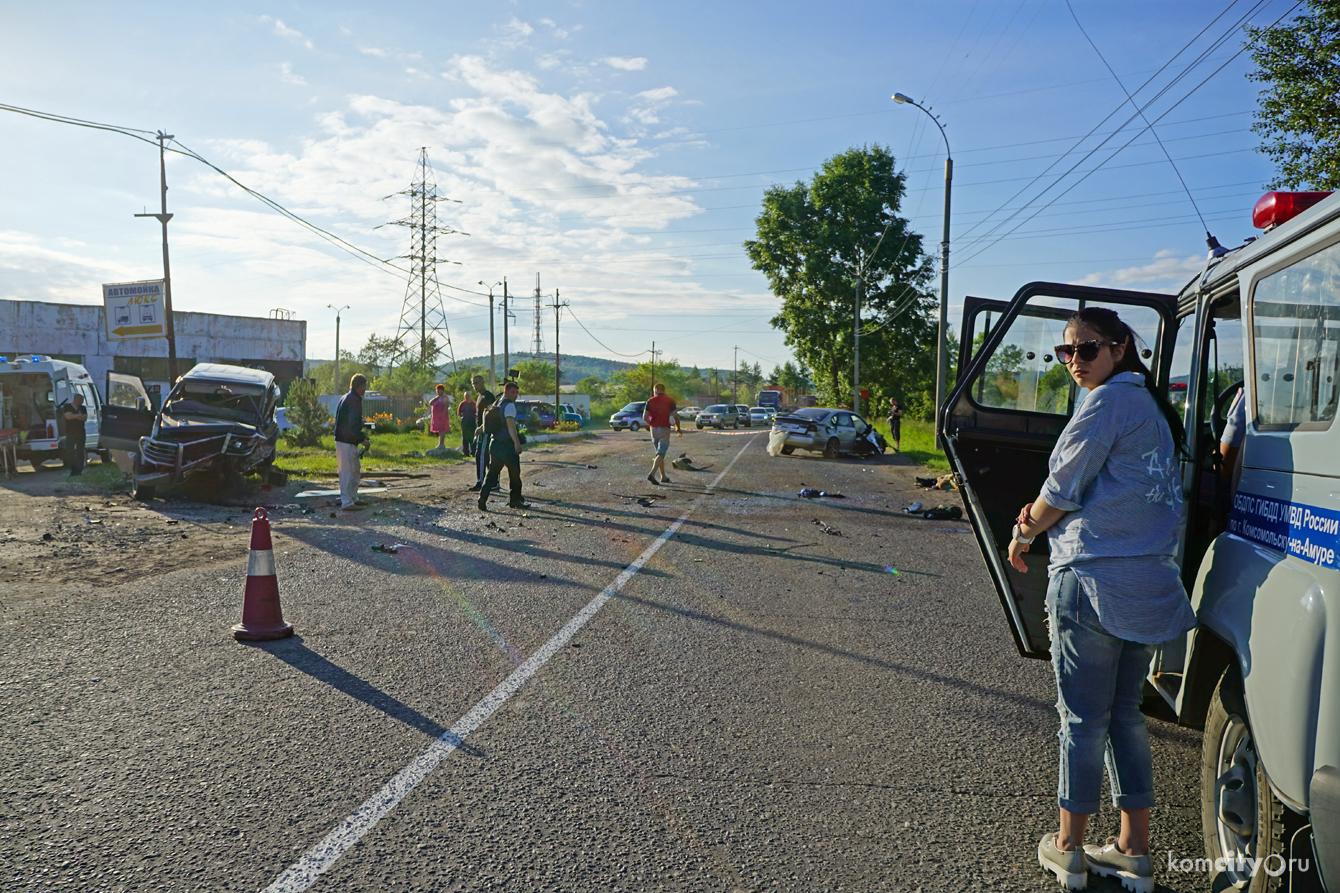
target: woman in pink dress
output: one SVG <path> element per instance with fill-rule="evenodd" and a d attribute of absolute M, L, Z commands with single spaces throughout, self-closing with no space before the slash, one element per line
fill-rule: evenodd
<path fill-rule="evenodd" d="M 445 437 L 450 431 L 450 410 L 449 399 L 446 394 L 444 385 L 439 383 L 436 387 L 436 395 L 429 403 L 431 411 L 430 432 L 439 436 L 438 449 L 445 449 Z"/>

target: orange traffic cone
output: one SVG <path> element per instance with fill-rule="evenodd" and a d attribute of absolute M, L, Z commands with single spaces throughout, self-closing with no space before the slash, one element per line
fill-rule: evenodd
<path fill-rule="evenodd" d="M 294 633 L 292 625 L 284 622 L 279 596 L 268 516 L 264 508 L 259 507 L 254 510 L 248 572 L 245 586 L 242 622 L 231 629 L 236 640 L 256 641 L 274 640 L 290 636 Z"/>

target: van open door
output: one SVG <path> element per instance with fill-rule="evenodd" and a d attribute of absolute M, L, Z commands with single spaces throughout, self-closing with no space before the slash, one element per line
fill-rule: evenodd
<path fill-rule="evenodd" d="M 156 414 L 152 409 L 147 392 L 140 378 L 133 375 L 108 371 L 106 375 L 105 389 L 106 401 L 103 406 L 100 433 L 100 447 L 104 449 L 117 450 L 129 453 L 139 451 L 139 438 L 151 434 Z"/>
<path fill-rule="evenodd" d="M 1142 356 L 1161 384 L 1166 378 L 1175 335 L 1176 296 L 1036 282 L 1024 286 L 1009 303 L 966 297 L 959 353 L 959 376 L 939 417 L 939 436 L 961 488 L 967 513 L 1019 652 L 1025 657 L 1050 658 L 1045 602 L 1049 554 L 1045 535 L 1023 556 L 1029 571 L 1021 575 L 1007 561 L 1013 523 L 1021 508 L 1036 498 L 1047 476 L 1049 455 L 1071 415 L 1087 393 L 1077 388 L 1064 365 L 1055 358 L 1053 347 L 1063 342 L 1066 319 L 1084 307 L 1103 306 L 1117 311 L 1138 336 Z"/>

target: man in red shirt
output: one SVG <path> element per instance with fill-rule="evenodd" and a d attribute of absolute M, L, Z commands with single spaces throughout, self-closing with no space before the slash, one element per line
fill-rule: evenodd
<path fill-rule="evenodd" d="M 659 383 L 654 386 L 654 396 L 645 404 L 644 417 L 649 424 L 656 453 L 656 457 L 647 479 L 653 484 L 670 483 L 664 472 L 665 459 L 669 446 L 670 427 L 672 422 L 681 437 L 682 429 L 680 425 L 675 402 L 665 394 L 665 385 Z M 659 483 L 657 479 L 658 472 L 660 478 Z"/>

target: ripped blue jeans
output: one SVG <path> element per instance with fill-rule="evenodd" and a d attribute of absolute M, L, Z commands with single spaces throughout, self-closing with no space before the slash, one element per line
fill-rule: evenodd
<path fill-rule="evenodd" d="M 1058 796 L 1059 807 L 1081 815 L 1099 812 L 1104 761 L 1110 778 L 1114 807 L 1133 811 L 1154 806 L 1151 752 L 1144 717 L 1140 710 L 1145 677 L 1152 657 L 1152 646 L 1116 638 L 1105 631 L 1073 571 L 1063 567 L 1050 578 L 1046 599 L 1051 635 L 1051 652 L 1058 690 L 1060 757 Z"/>

